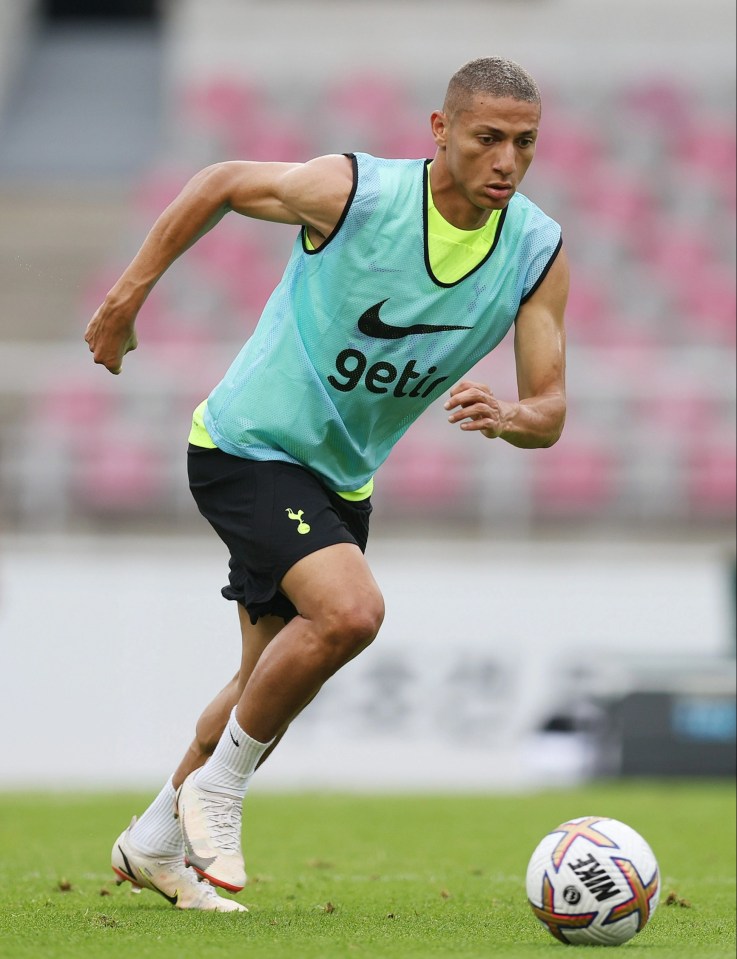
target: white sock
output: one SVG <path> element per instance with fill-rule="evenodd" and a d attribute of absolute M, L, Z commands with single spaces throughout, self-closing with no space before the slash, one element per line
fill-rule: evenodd
<path fill-rule="evenodd" d="M 174 813 L 175 791 L 171 776 L 159 794 L 132 827 L 130 834 L 134 847 L 146 855 L 174 858 L 183 854 L 183 841 L 179 822 Z"/>
<path fill-rule="evenodd" d="M 260 758 L 273 741 L 262 743 L 253 739 L 241 728 L 236 719 L 234 708 L 221 738 L 212 755 L 201 769 L 195 774 L 194 781 L 199 788 L 216 792 L 220 792 L 240 798 L 244 797 L 251 777 Z"/>

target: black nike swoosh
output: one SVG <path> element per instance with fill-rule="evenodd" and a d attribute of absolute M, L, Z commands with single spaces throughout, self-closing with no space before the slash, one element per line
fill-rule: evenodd
<path fill-rule="evenodd" d="M 173 905 L 177 906 L 178 898 L 178 891 L 174 896 L 170 896 L 164 892 L 152 882 L 149 880 L 153 888 L 168 901 Z"/>
<path fill-rule="evenodd" d="M 388 339 L 399 339 L 414 334 L 425 334 L 472 329 L 468 326 L 417 324 L 407 327 L 398 327 L 386 323 L 381 319 L 379 314 L 381 308 L 387 300 L 383 300 L 371 307 L 362 314 L 358 321 L 358 330 L 371 338 Z"/>
<path fill-rule="evenodd" d="M 239 748 L 240 744 L 235 738 L 229 728 L 228 727 L 228 731 L 231 739 L 237 748 L 238 746 Z"/>
<path fill-rule="evenodd" d="M 131 882 L 138 884 L 139 882 L 131 865 L 124 851 L 120 845 L 118 845 L 118 849 L 123 859 L 126 872 Z M 172 905 L 176 905 L 178 901 L 178 892 L 174 896 L 170 896 L 153 883 L 150 878 L 146 877 L 148 881 L 156 892 L 157 892 L 170 902 Z"/>
<path fill-rule="evenodd" d="M 136 881 L 135 874 L 127 857 L 122 847 L 118 844 L 118 849 L 123 859 L 126 873 L 132 881 Z"/>

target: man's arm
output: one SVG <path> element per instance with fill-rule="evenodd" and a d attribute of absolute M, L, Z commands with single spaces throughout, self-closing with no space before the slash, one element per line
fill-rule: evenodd
<path fill-rule="evenodd" d="M 514 345 L 519 399 L 515 402 L 499 401 L 487 385 L 464 380 L 453 387 L 444 408 L 450 411 L 449 422 L 458 423 L 463 431 L 479 431 L 488 438 L 501 438 L 520 448 L 551 447 L 561 435 L 566 413 L 565 380 L 565 341 L 564 314 L 569 284 L 569 270 L 565 251 L 561 249 L 540 287 L 520 309 L 516 320 Z"/>
<path fill-rule="evenodd" d="M 308 226 L 313 243 L 317 246 L 328 237 L 340 219 L 353 185 L 352 162 L 345 156 L 333 155 L 318 158 L 302 164 L 229 161 L 206 168 L 192 178 L 156 221 L 137 254 L 110 291 L 88 325 L 85 337 L 95 361 L 114 373 L 120 373 L 123 356 L 136 347 L 135 320 L 146 298 L 156 283 L 177 258 L 218 223 L 227 212 L 234 211 L 246 216 L 282 223 Z"/>

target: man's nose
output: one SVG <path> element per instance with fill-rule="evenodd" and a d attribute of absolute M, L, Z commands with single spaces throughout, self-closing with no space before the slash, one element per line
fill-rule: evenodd
<path fill-rule="evenodd" d="M 515 172 L 516 166 L 516 157 L 514 145 L 511 141 L 505 141 L 500 143 L 494 157 L 494 170 L 505 177 L 509 177 Z"/>

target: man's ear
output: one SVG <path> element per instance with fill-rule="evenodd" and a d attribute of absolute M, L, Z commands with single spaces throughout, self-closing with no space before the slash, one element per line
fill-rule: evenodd
<path fill-rule="evenodd" d="M 447 141 L 448 123 L 447 115 L 441 111 L 434 111 L 431 116 L 431 128 L 433 137 L 438 147 L 444 147 Z"/>

